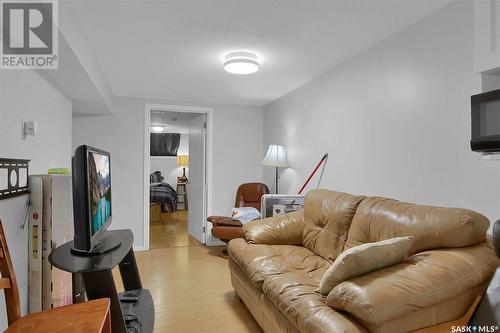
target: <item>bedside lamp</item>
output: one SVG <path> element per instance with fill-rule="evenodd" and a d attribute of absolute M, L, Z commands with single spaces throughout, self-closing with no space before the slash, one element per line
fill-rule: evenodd
<path fill-rule="evenodd" d="M 269 145 L 268 151 L 261 164 L 265 166 L 270 166 L 275 167 L 275 186 L 276 184 L 275 191 L 277 195 L 279 191 L 278 182 L 278 167 L 285 168 L 290 166 L 287 160 L 284 146 L 278 145 Z"/>
<path fill-rule="evenodd" d="M 180 179 L 180 180 L 182 183 L 186 183 L 188 182 L 188 178 L 186 176 L 185 170 L 189 165 L 189 159 L 188 155 L 180 155 L 178 156 L 177 157 L 177 164 L 178 166 L 183 168 L 183 175 Z"/>

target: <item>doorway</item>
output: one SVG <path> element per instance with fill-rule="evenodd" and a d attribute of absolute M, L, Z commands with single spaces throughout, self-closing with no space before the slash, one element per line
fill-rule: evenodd
<path fill-rule="evenodd" d="M 206 243 L 206 219 L 209 208 L 209 189 L 211 182 L 211 147 L 210 143 L 211 109 L 207 108 L 168 105 L 146 104 L 145 111 L 144 134 L 144 229 L 145 249 L 200 245 Z"/>

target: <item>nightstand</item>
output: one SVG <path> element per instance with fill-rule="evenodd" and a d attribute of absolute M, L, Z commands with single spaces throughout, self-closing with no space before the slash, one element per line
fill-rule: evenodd
<path fill-rule="evenodd" d="M 188 204 L 187 187 L 187 183 L 177 183 L 176 191 L 177 193 L 177 210 L 188 210 Z"/>

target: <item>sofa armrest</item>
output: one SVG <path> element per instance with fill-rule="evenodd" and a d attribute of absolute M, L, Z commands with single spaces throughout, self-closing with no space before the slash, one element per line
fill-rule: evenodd
<path fill-rule="evenodd" d="M 242 226 L 246 241 L 249 243 L 257 244 L 280 245 L 302 245 L 302 236 L 304 223 L 303 220 L 303 210 L 299 210 L 291 213 L 275 217 L 272 217 L 260 220 L 256 220 Z"/>
<path fill-rule="evenodd" d="M 327 304 L 333 308 L 347 312 L 368 326 L 377 326 L 387 322 L 439 304 L 457 297 L 467 291 L 478 287 L 482 292 L 500 262 L 487 241 L 471 247 L 435 250 L 418 253 L 409 258 L 406 262 L 381 269 L 341 283 L 334 288 L 327 297 Z M 468 308 L 471 304 L 463 304 L 463 309 L 452 310 L 461 313 L 436 313 L 435 324 L 460 317 Z"/>

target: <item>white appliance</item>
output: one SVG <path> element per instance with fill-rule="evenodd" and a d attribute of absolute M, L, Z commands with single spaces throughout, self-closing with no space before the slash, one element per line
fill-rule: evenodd
<path fill-rule="evenodd" d="M 303 209 L 304 205 L 304 199 L 305 195 L 283 194 L 267 194 L 262 196 L 261 203 L 261 213 L 263 218 L 282 215 L 298 210 Z"/>
<path fill-rule="evenodd" d="M 70 273 L 64 272 L 52 266 L 48 260 L 48 256 L 53 248 L 73 239 L 72 179 L 70 175 L 31 175 L 29 180 L 30 188 L 29 229 L 29 278 L 28 283 L 29 313 L 31 313 L 73 303 L 72 278 Z"/>

